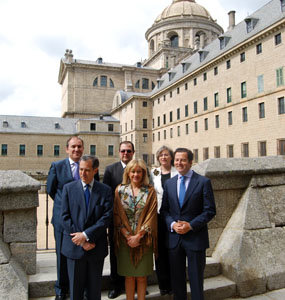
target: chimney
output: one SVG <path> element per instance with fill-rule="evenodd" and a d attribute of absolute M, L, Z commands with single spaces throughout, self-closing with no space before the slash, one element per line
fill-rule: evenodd
<path fill-rule="evenodd" d="M 232 30 L 235 26 L 235 13 L 237 12 L 233 11 L 231 11 L 228 13 L 229 17 L 229 25 L 228 30 Z"/>
<path fill-rule="evenodd" d="M 96 62 L 99 64 L 102 64 L 103 62 L 103 58 L 102 57 L 98 57 Z"/>

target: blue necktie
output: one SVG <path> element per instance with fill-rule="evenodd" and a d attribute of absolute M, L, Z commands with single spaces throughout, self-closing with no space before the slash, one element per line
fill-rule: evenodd
<path fill-rule="evenodd" d="M 74 180 L 79 180 L 80 179 L 79 172 L 79 163 L 77 162 L 75 162 L 74 165 L 75 166 L 74 171 L 74 175 L 73 176 Z"/>
<path fill-rule="evenodd" d="M 86 211 L 88 215 L 88 209 L 90 196 L 90 192 L 89 189 L 90 185 L 88 184 L 86 184 L 84 193 L 86 206 Z"/>
<path fill-rule="evenodd" d="M 179 202 L 181 208 L 182 206 L 184 201 L 185 195 L 185 176 L 181 176 L 180 181 L 179 197 Z"/>

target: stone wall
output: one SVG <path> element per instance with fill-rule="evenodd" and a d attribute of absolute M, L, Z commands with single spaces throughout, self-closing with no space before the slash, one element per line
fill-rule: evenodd
<path fill-rule="evenodd" d="M 36 211 L 38 204 L 38 191 L 40 188 L 40 183 L 20 171 L 0 171 L 0 287 L 1 299 L 9 299 L 18 300 L 28 299 L 28 286 L 27 275 L 36 274 L 36 230 L 37 222 Z"/>
<path fill-rule="evenodd" d="M 284 256 L 285 242 L 285 156 L 280 156 L 271 157 L 240 159 L 216 159 L 208 160 L 194 167 L 197 172 L 211 178 L 214 191 L 217 209 L 217 215 L 209 224 L 209 228 L 211 248 L 207 252 L 221 262 L 224 275 L 236 282 L 239 295 L 245 297 L 263 293 L 267 290 L 273 290 L 285 287 L 285 260 Z"/>

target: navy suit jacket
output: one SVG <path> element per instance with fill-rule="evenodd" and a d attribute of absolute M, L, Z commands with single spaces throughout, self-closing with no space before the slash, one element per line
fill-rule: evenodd
<path fill-rule="evenodd" d="M 95 180 L 92 188 L 89 201 L 88 214 L 85 202 L 84 192 L 81 180 L 79 180 L 67 184 L 64 186 L 62 196 L 62 208 L 61 213 L 62 225 L 64 229 L 61 253 L 70 259 L 79 259 L 86 255 L 95 255 L 94 258 L 99 259 L 103 259 L 108 253 L 107 234 L 106 230 L 112 217 L 113 209 L 112 193 L 110 188 L 106 185 L 96 181 Z M 86 251 L 80 246 L 75 245 L 71 240 L 70 233 L 82 232 L 84 231 L 89 238 L 89 242 L 95 243 L 95 248 L 89 251 Z"/>
<path fill-rule="evenodd" d="M 185 198 L 182 206 L 180 209 L 179 200 L 177 194 L 177 185 L 178 175 L 177 175 L 166 181 L 163 196 L 162 206 L 160 213 L 165 220 L 169 231 L 168 234 L 167 247 L 171 249 L 175 248 L 181 239 L 182 239 L 187 248 L 194 251 L 202 251 L 209 247 L 209 243 L 207 223 L 215 216 L 216 212 L 214 197 L 211 183 L 209 179 L 194 172 L 193 173 L 189 185 L 186 191 Z M 179 220 L 189 222 L 193 230 L 191 230 L 187 233 L 183 235 L 179 235 L 175 231 L 171 232 L 171 223 Z"/>
<path fill-rule="evenodd" d="M 73 178 L 69 160 L 67 157 L 66 159 L 55 162 L 52 163 L 49 172 L 47 180 L 47 192 L 54 201 L 53 210 L 52 223 L 58 231 L 62 231 L 61 221 L 61 217 L 62 195 L 63 188 L 65 184 L 73 181 Z"/>

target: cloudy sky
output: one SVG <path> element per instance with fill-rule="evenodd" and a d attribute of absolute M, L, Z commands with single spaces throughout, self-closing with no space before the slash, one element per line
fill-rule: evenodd
<path fill-rule="evenodd" d="M 0 0 L 0 115 L 52 116 L 60 117 L 61 113 L 60 101 L 61 95 L 61 87 L 57 82 L 60 59 L 64 54 L 66 49 L 72 49 L 76 59 L 95 60 L 100 56 L 106 62 L 133 64 L 147 57 L 147 45 L 144 34 L 162 10 L 170 4 L 172 0 L 81 0 Z M 238 23 L 270 0 L 196 0 L 197 3 L 207 8 L 211 15 L 226 31 L 228 24 L 228 17 L 227 13 L 231 10 L 236 10 L 236 23 Z"/>

